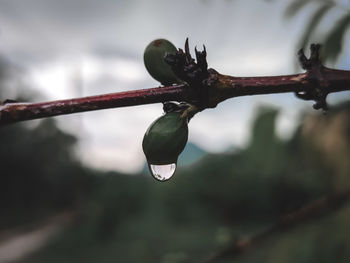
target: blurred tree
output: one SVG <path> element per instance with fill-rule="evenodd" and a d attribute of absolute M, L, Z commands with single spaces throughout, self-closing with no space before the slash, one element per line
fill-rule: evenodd
<path fill-rule="evenodd" d="M 350 25 L 350 4 L 343 1 L 331 0 L 292 0 L 285 12 L 287 18 L 295 16 L 305 7 L 308 5 L 314 5 L 314 11 L 310 18 L 308 23 L 305 28 L 303 28 L 304 31 L 299 41 L 298 48 L 306 48 L 309 43 L 314 41 L 313 38 L 317 29 L 320 24 L 330 12 L 331 10 L 338 9 L 337 11 L 342 11 L 335 14 L 331 14 L 331 16 L 337 16 L 334 23 L 329 30 L 325 32 L 324 39 L 322 42 L 323 46 L 323 53 L 326 59 L 334 62 L 339 56 L 344 46 L 346 33 Z"/>
<path fill-rule="evenodd" d="M 0 128 L 0 176 L 1 180 L 0 187 L 0 209 L 1 213 L 0 222 L 0 228 L 17 225 L 19 223 L 25 223 L 30 220 L 37 219 L 49 212 L 55 212 L 59 209 L 65 209 L 73 205 L 88 190 L 93 178 L 92 174 L 83 168 L 76 159 L 72 151 L 76 138 L 59 130 L 56 125 L 54 120 L 47 119 L 30 128 L 24 124 L 16 124 Z M 10 89 L 16 89 L 13 85 L 7 86 L 11 79 L 15 78 L 14 73 L 4 60 L 0 60 L 0 99 L 6 97 L 8 93 L 15 94 Z"/>
<path fill-rule="evenodd" d="M 239 151 L 208 155 L 191 166 L 180 168 L 176 177 L 166 184 L 155 183 L 150 177 L 121 175 L 116 173 L 108 173 L 96 187 L 80 210 L 77 224 L 73 225 L 45 249 L 24 262 L 108 262 L 112 261 L 131 262 L 191 262 L 206 257 L 210 252 L 222 247 L 232 240 L 241 236 L 254 234 L 276 222 L 280 216 L 295 210 L 333 190 L 338 180 L 331 165 L 319 160 L 328 159 L 308 126 L 317 127 L 319 134 L 327 133 L 328 125 L 318 125 L 324 120 L 306 115 L 305 120 L 315 118 L 313 122 L 301 126 L 290 140 L 284 141 L 278 138 L 275 133 L 275 121 L 279 111 L 275 109 L 264 108 L 260 110 L 253 125 L 252 138 L 247 148 Z M 347 204 L 343 209 L 323 220 L 300 227 L 283 235 L 275 235 L 249 254 L 237 260 L 237 262 L 276 262 L 287 257 L 290 262 L 297 257 L 302 262 L 328 262 L 317 255 L 320 248 L 327 261 L 332 257 L 346 263 L 338 253 L 342 248 L 348 246 L 350 240 L 342 233 L 347 227 L 349 211 Z M 341 116 L 349 117 L 350 109 L 348 105 L 342 105 L 329 114 L 328 124 Z M 349 141 L 348 137 L 342 135 L 347 129 L 332 129 L 332 138 Z M 347 173 L 346 179 L 349 183 L 349 166 L 343 165 L 342 174 Z M 329 243 L 321 241 L 328 235 L 332 239 L 330 247 L 325 248 Z M 350 146 L 344 142 L 346 150 L 343 155 L 347 154 Z M 336 228 L 329 227 L 335 222 L 339 223 Z M 332 147 L 335 151 L 338 144 L 331 143 Z M 302 243 L 303 250 L 299 251 Z"/>

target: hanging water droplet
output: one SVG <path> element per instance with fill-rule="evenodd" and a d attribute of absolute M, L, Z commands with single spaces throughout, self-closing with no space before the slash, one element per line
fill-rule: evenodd
<path fill-rule="evenodd" d="M 149 167 L 153 177 L 158 180 L 160 181 L 164 181 L 168 180 L 172 177 L 175 172 L 176 168 L 176 163 L 171 163 L 173 164 L 160 165 L 156 165 L 150 164 Z"/>

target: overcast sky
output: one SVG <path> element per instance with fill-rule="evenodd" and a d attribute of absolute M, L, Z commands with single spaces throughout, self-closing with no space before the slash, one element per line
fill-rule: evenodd
<path fill-rule="evenodd" d="M 129 90 L 155 87 L 160 85 L 148 75 L 143 65 L 143 51 L 147 44 L 155 38 L 167 38 L 180 48 L 189 36 L 191 48 L 205 44 L 207 48 L 209 66 L 225 74 L 240 76 L 274 75 L 295 73 L 296 54 L 298 38 L 306 24 L 313 6 L 309 6 L 294 19 L 286 20 L 283 15 L 287 1 L 239 0 L 180 0 L 176 1 L 158 0 L 139 1 L 133 0 L 74 0 L 0 0 L 0 55 L 21 68 L 26 82 L 44 95 L 40 99 L 51 100 Z M 141 146 L 143 135 L 149 124 L 162 114 L 162 106 L 158 104 L 119 109 L 105 110 L 61 117 L 57 117 L 60 127 L 77 135 L 80 139 L 77 152 L 85 163 L 95 168 L 120 170 L 126 172 L 136 172 L 141 169 L 145 160 Z M 283 137 L 288 137 L 297 123 L 299 113 L 301 109 L 310 109 L 312 104 L 298 100 L 291 94 L 245 97 L 227 101 L 221 104 L 215 109 L 207 110 L 197 115 L 190 123 L 190 141 L 209 151 L 221 151 L 229 147 L 238 148 L 243 147 L 249 141 L 249 129 L 256 110 L 260 105 L 267 104 L 282 108 L 282 112 L 277 123 L 279 134 Z M 336 66 L 349 69 L 350 50 L 346 50 Z M 349 98 L 349 92 L 340 97 Z M 340 96 L 335 96 L 330 99 L 336 101 Z"/>

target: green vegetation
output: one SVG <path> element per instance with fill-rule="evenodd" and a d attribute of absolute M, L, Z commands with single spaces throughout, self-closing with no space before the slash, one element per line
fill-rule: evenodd
<path fill-rule="evenodd" d="M 280 216 L 296 209 L 308 202 L 344 185 L 344 166 L 341 170 L 319 146 L 316 136 L 312 136 L 312 129 L 318 122 L 331 122 L 336 118 L 345 118 L 340 129 L 348 136 L 349 127 L 346 121 L 349 117 L 350 111 L 349 105 L 344 105 L 325 116 L 306 116 L 304 125 L 298 129 L 293 137 L 287 141 L 280 140 L 274 133 L 274 124 L 278 111 L 271 109 L 262 109 L 256 119 L 253 129 L 251 143 L 246 149 L 227 153 L 207 155 L 193 165 L 179 169 L 173 179 L 167 183 L 156 182 L 150 175 L 138 176 L 131 176 L 114 173 L 101 174 L 97 177 L 89 177 L 88 170 L 72 171 L 69 178 L 74 181 L 76 186 L 85 187 L 77 178 L 84 177 L 90 193 L 77 208 L 78 214 L 75 223 L 71 225 L 42 250 L 22 262 L 147 262 L 199 262 L 234 239 L 255 233 L 273 224 Z M 308 222 L 285 233 L 274 235 L 248 253 L 236 258 L 234 262 L 347 262 L 350 251 L 349 225 L 350 205 L 347 203 L 339 209 L 325 217 Z M 339 138 L 343 133 L 333 134 L 326 131 L 331 125 L 324 125 L 324 130 L 319 130 L 324 143 L 335 137 Z M 50 178 L 65 181 L 58 174 L 59 168 L 50 171 Z M 350 147 L 344 147 L 341 154 L 348 156 Z M 344 144 L 349 145 L 349 137 L 343 139 Z M 311 128 L 306 124 L 314 122 Z M 56 189 L 63 189 L 60 183 Z M 229 260 L 221 262 L 233 262 Z"/>
<path fill-rule="evenodd" d="M 288 6 L 285 14 L 288 18 L 296 16 L 302 10 L 306 7 L 313 5 L 312 12 L 306 26 L 303 28 L 303 32 L 297 45 L 297 49 L 301 48 L 306 48 L 308 44 L 317 41 L 321 37 L 322 41 L 321 42 L 324 47 L 322 51 L 324 58 L 329 61 L 334 62 L 338 59 L 345 46 L 346 34 L 350 25 L 350 21 L 349 6 L 340 1 L 332 0 L 324 0 L 320 1 L 316 0 L 292 0 Z M 329 15 L 333 11 L 337 11 L 336 15 L 336 19 L 332 18 L 335 22 L 327 20 L 329 27 L 324 27 L 327 29 L 321 31 L 319 27 L 321 23 L 334 14 Z"/>
<path fill-rule="evenodd" d="M 350 104 L 344 104 L 325 115 L 306 115 L 302 125 L 287 142 L 276 137 L 274 125 L 278 111 L 273 109 L 261 109 L 253 125 L 251 142 L 246 149 L 223 153 L 207 155 L 194 164 L 179 169 L 173 179 L 166 183 L 159 183 L 148 174 L 130 176 L 113 172 L 107 173 L 92 171 L 81 166 L 71 153 L 75 138 L 59 130 L 51 119 L 45 120 L 33 128 L 20 124 L 0 128 L 0 162 L 1 166 L 0 203 L 1 207 L 0 228 L 4 229 L 33 222 L 63 210 L 76 211 L 75 221 L 71 224 L 44 248 L 23 261 L 27 263 L 84 262 L 152 262 L 173 263 L 200 262 L 233 240 L 253 234 L 274 224 L 280 217 L 331 191 L 349 188 L 350 127 L 349 122 Z M 349 230 L 350 204 L 346 203 L 334 212 L 322 217 L 302 224 L 284 233 L 275 234 L 247 253 L 236 258 L 234 262 L 347 262 L 350 255 L 350 235 Z M 231 258 L 220 262 L 232 262 Z"/>
<path fill-rule="evenodd" d="M 178 157 L 185 147 L 188 139 L 188 133 L 187 118 L 184 118 L 181 116 L 182 112 L 170 112 L 163 115 L 154 121 L 147 130 L 144 136 L 143 142 L 142 144 L 145 155 L 149 164 L 157 164 L 162 165 L 166 164 L 177 163 Z"/>
<path fill-rule="evenodd" d="M 165 55 L 168 53 L 175 54 L 177 51 L 176 47 L 169 41 L 165 39 L 156 39 L 151 42 L 146 48 L 144 52 L 144 63 L 147 70 L 150 75 L 155 79 L 165 86 L 170 85 L 177 83 L 181 83 L 181 80 L 178 79 L 171 69 L 171 68 L 164 60 Z"/>

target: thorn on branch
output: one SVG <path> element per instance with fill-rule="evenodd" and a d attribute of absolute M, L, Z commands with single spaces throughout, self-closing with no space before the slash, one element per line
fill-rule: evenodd
<path fill-rule="evenodd" d="M 302 68 L 306 70 L 306 80 L 311 84 L 309 89 L 305 91 L 295 92 L 296 96 L 301 99 L 306 100 L 313 100 L 316 102 L 313 106 L 314 109 L 321 109 L 327 112 L 328 106 L 326 100 L 328 93 L 327 88 L 329 84 L 325 81 L 323 76 L 324 68 L 320 56 L 320 52 L 321 44 L 311 44 L 310 49 L 311 53 L 310 54 L 310 58 L 307 58 L 304 53 L 303 49 L 300 49 L 298 53 L 299 61 Z"/>
<path fill-rule="evenodd" d="M 298 55 L 300 63 L 303 69 L 307 70 L 311 70 L 314 67 L 318 66 L 322 66 L 322 62 L 320 58 L 320 54 L 319 53 L 321 46 L 320 44 L 311 44 L 310 48 L 311 54 L 310 52 L 310 57 L 309 59 L 305 56 L 303 48 L 298 51 Z"/>
<path fill-rule="evenodd" d="M 206 58 L 207 53 L 206 52 L 206 48 L 204 44 L 203 47 L 203 51 L 198 51 L 196 46 L 195 48 L 195 51 L 197 63 L 201 69 L 203 71 L 201 72 L 206 72 L 208 68 L 208 66 Z"/>

